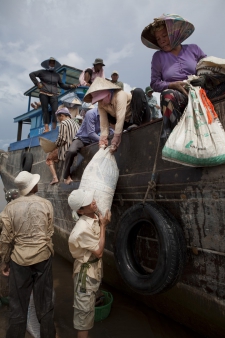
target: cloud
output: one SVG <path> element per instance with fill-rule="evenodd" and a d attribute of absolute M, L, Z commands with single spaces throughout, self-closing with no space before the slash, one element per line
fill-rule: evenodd
<path fill-rule="evenodd" d="M 83 69 L 85 65 L 85 60 L 76 53 L 75 52 L 71 52 L 64 56 L 61 56 L 60 59 L 60 63 L 63 64 L 69 65 L 74 67 L 77 68 Z"/>
<path fill-rule="evenodd" d="M 113 66 L 111 65 L 118 64 L 122 59 L 126 59 L 127 57 L 131 57 L 133 53 L 134 44 L 132 43 L 128 43 L 119 51 L 117 51 L 117 52 L 112 49 L 107 49 L 107 56 L 105 62 L 107 66 L 108 67 Z"/>

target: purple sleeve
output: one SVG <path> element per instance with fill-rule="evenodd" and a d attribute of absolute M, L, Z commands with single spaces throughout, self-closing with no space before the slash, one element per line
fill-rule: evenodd
<path fill-rule="evenodd" d="M 153 88 L 155 92 L 161 92 L 166 89 L 168 88 L 168 86 L 169 82 L 164 81 L 160 80 L 162 79 L 162 68 L 161 63 L 160 56 L 159 52 L 155 52 L 152 59 L 151 74 L 151 82 L 150 84 L 152 88 Z"/>
<path fill-rule="evenodd" d="M 98 142 L 100 138 L 96 132 L 96 122 L 94 114 L 92 111 L 88 111 L 86 114 L 85 118 L 86 120 L 86 125 L 88 138 L 93 142 Z"/>
<path fill-rule="evenodd" d="M 193 46 L 196 46 L 197 62 L 198 62 L 203 58 L 208 56 L 196 45 Z"/>

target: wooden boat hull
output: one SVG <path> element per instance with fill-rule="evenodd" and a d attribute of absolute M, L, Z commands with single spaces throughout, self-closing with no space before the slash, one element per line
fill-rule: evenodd
<path fill-rule="evenodd" d="M 225 273 L 225 165 L 208 168 L 192 168 L 161 160 L 161 147 L 156 157 L 156 151 L 161 129 L 161 119 L 131 131 L 124 133 L 120 147 L 116 154 L 116 158 L 120 173 L 112 208 L 112 221 L 107 229 L 106 242 L 106 249 L 104 255 L 104 278 L 106 282 L 140 300 L 159 311 L 203 334 L 208 337 L 225 337 L 225 285 L 224 281 Z M 179 283 L 170 290 L 162 294 L 152 296 L 142 295 L 130 289 L 123 281 L 116 268 L 114 250 L 118 220 L 124 212 L 134 205 L 143 202 L 153 170 L 154 165 L 156 165 L 156 191 L 150 189 L 146 197 L 146 203 L 154 201 L 160 206 L 167 209 L 178 221 L 184 232 L 187 246 L 187 261 Z M 70 192 L 78 187 L 84 169 L 98 149 L 98 145 L 94 144 L 82 149 L 81 154 L 84 158 L 78 167 L 74 166 L 72 176 L 74 181 L 70 186 L 63 183 L 52 186 L 48 185 L 51 179 L 49 170 L 45 163 L 45 155 L 39 146 L 31 148 L 34 159 L 31 173 L 39 173 L 41 177 L 39 188 L 39 194 L 52 202 L 54 209 L 54 223 L 55 227 L 54 242 L 55 251 L 67 259 L 73 261 L 68 249 L 68 237 L 74 225 L 67 199 Z M 21 150 L 15 150 L 1 156 L 1 176 L 6 189 L 13 187 L 13 180 L 20 170 Z M 149 238 L 143 236 L 139 250 L 141 256 L 145 258 L 145 253 L 149 245 Z M 59 162 L 57 169 L 58 175 L 62 177 L 63 162 Z"/>

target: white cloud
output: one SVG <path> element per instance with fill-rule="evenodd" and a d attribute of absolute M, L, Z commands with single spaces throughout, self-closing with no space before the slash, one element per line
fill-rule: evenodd
<path fill-rule="evenodd" d="M 83 69 L 85 65 L 85 60 L 76 53 L 75 52 L 71 52 L 64 56 L 61 56 L 60 59 L 60 63 L 63 64 L 69 65 L 74 67 L 77 68 Z"/>
<path fill-rule="evenodd" d="M 107 49 L 107 56 L 105 62 L 107 65 L 107 67 L 109 67 L 115 64 L 118 64 L 122 59 L 126 59 L 127 57 L 131 57 L 133 52 L 134 44 L 132 43 L 128 43 L 119 51 L 117 51 L 117 52 L 112 49 Z"/>

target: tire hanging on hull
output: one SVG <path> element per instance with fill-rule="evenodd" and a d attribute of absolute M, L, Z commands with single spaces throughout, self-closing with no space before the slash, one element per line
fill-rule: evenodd
<path fill-rule="evenodd" d="M 127 210 L 119 220 L 115 240 L 114 251 L 117 267 L 123 280 L 135 291 L 142 294 L 148 294 L 152 295 L 164 292 L 168 290 L 176 284 L 180 277 L 186 260 L 186 244 L 183 232 L 178 223 L 167 211 L 161 208 L 156 203 L 142 204 L 135 205 Z M 158 243 L 158 254 L 156 266 L 151 273 L 146 268 L 142 266 L 137 253 L 137 249 L 135 249 L 139 231 L 144 225 L 146 229 L 155 228 L 156 238 L 152 240 Z"/>

